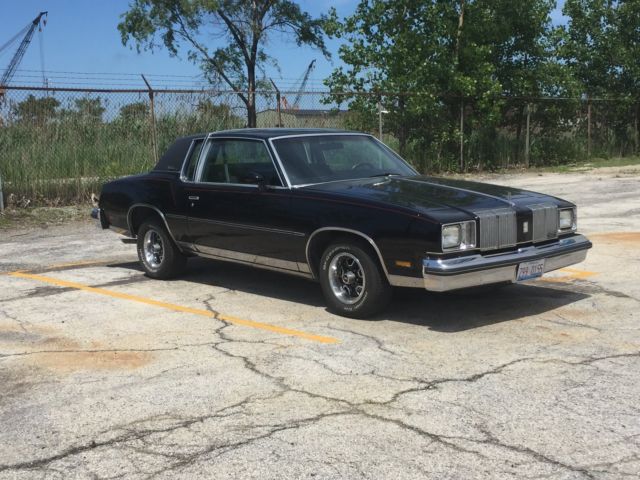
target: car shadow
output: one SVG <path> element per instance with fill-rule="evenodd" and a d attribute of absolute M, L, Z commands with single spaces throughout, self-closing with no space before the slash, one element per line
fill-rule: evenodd
<path fill-rule="evenodd" d="M 427 292 L 416 289 L 396 289 L 390 311 L 382 313 L 378 318 L 425 326 L 433 330 L 443 332 L 457 332 L 542 314 L 574 303 L 589 297 L 586 293 L 575 291 L 558 284 L 552 287 L 540 281 L 521 284 L 512 284 L 495 287 L 490 286 L 444 293 Z"/>
<path fill-rule="evenodd" d="M 366 321 L 393 321 L 423 326 L 439 332 L 457 332 L 542 314 L 571 304 L 589 297 L 586 293 L 573 290 L 565 284 L 548 285 L 540 281 L 523 284 L 515 284 L 496 287 L 482 287 L 446 293 L 427 292 L 421 289 L 395 288 L 392 302 L 386 310 Z M 322 308 L 325 304 L 319 285 L 315 282 L 299 277 L 238 264 L 201 258 L 192 258 L 180 280 L 229 290 L 233 290 Z M 137 262 L 126 262 L 108 266 L 142 271 Z"/>

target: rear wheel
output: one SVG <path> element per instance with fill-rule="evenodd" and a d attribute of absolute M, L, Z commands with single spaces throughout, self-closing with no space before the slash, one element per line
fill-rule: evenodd
<path fill-rule="evenodd" d="M 370 253 L 368 248 L 359 242 L 339 242 L 330 245 L 325 251 L 321 259 L 319 271 L 320 282 L 329 310 L 337 314 L 354 318 L 364 318 L 372 315 L 382 310 L 389 303 L 391 296 L 391 287 L 388 283 L 376 258 Z"/>
<path fill-rule="evenodd" d="M 165 227 L 157 220 L 144 221 L 137 233 L 137 250 L 139 259 L 144 270 L 147 275 L 153 278 L 160 279 L 167 279 L 175 277 L 183 271 L 186 264 L 186 258 L 179 250 L 169 235 Z"/>

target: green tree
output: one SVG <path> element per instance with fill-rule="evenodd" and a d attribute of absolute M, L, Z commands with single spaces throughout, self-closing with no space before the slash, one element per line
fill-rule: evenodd
<path fill-rule="evenodd" d="M 617 151 L 625 150 L 624 145 L 633 142 L 633 151 L 638 152 L 640 145 L 639 133 L 640 99 L 640 29 L 640 0 L 567 0 L 562 11 L 569 19 L 566 26 L 562 29 L 564 36 L 561 48 L 562 56 L 581 88 L 581 93 L 589 98 L 596 97 L 608 97 L 616 100 L 602 108 L 600 116 L 610 128 L 604 131 L 612 130 L 618 142 Z M 628 118 L 634 118 L 633 128 L 629 128 Z"/>
<path fill-rule="evenodd" d="M 119 118 L 124 121 L 130 121 L 142 119 L 147 120 L 149 115 L 149 105 L 144 102 L 134 102 L 136 103 L 127 104 L 122 106 L 119 111 Z"/>
<path fill-rule="evenodd" d="M 60 105 L 60 102 L 56 99 L 52 97 L 44 97 L 38 98 L 33 95 L 29 95 L 26 99 L 20 102 L 13 107 L 13 113 L 16 117 L 18 121 L 27 123 L 33 123 L 38 125 L 42 125 L 56 117 L 57 109 Z"/>
<path fill-rule="evenodd" d="M 603 95 L 609 91 L 615 73 L 611 71 L 616 55 L 616 49 L 615 34 L 612 29 L 614 22 L 614 0 L 567 0 L 563 8 L 563 14 L 569 17 L 567 24 L 563 29 L 565 36 L 562 48 L 562 56 L 583 89 L 582 93 L 591 96 Z"/>
<path fill-rule="evenodd" d="M 206 99 L 207 100 L 200 100 L 196 106 L 196 111 L 198 115 L 202 118 L 207 119 L 221 119 L 225 120 L 230 118 L 234 116 L 231 107 L 228 105 L 223 103 L 219 104 L 216 104 L 210 100 Z"/>
<path fill-rule="evenodd" d="M 247 126 L 256 127 L 256 102 L 257 72 L 262 71 L 267 63 L 276 61 L 263 49 L 271 33 L 285 34 L 299 45 L 310 45 L 318 48 L 328 57 L 323 38 L 323 18 L 314 19 L 291 0 L 133 0 L 118 27 L 124 44 L 133 41 L 138 48 L 152 49 L 158 45 L 157 36 L 172 55 L 177 55 L 182 43 L 188 44 L 188 58 L 195 63 L 199 64 L 209 79 L 216 84 L 222 84 L 235 91 L 247 108 Z M 211 37 L 218 46 L 209 45 Z"/>
<path fill-rule="evenodd" d="M 60 113 L 61 117 L 67 120 L 78 121 L 82 123 L 96 124 L 101 123 L 103 119 L 103 115 L 106 110 L 102 103 L 102 99 L 85 97 L 85 98 L 74 99 L 74 108 L 69 110 L 64 110 Z"/>
<path fill-rule="evenodd" d="M 325 83 L 334 91 L 331 101 L 351 100 L 351 108 L 376 112 L 375 103 L 381 100 L 391 113 L 385 121 L 398 137 L 402 152 L 406 142 L 417 144 L 420 156 L 425 152 L 439 164 L 450 162 L 457 156 L 460 135 L 459 118 L 463 114 L 466 134 L 470 129 L 483 137 L 484 152 L 477 149 L 478 142 L 466 142 L 467 155 L 472 147 L 476 148 L 475 154 L 487 158 L 495 154 L 491 150 L 500 120 L 514 108 L 501 100 L 501 95 L 533 96 L 553 89 L 553 76 L 558 72 L 554 61 L 549 14 L 555 4 L 550 0 L 458 0 L 454 2 L 431 0 L 361 0 L 354 14 L 341 21 L 333 13 L 326 32 L 346 41 L 338 52 L 345 66 L 335 70 Z M 381 92 L 368 98 L 348 96 L 350 91 Z M 411 92 L 403 96 L 398 92 Z"/>
<path fill-rule="evenodd" d="M 75 99 L 75 109 L 80 118 L 84 121 L 90 121 L 88 122 L 98 123 L 102 121 L 103 115 L 106 110 L 102 103 L 101 98 L 86 98 Z"/>

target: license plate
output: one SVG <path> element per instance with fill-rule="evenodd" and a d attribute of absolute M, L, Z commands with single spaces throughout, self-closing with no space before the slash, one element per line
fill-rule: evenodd
<path fill-rule="evenodd" d="M 544 274 L 545 259 L 535 261 L 522 263 L 518 264 L 517 276 L 516 281 L 523 281 L 540 277 Z"/>

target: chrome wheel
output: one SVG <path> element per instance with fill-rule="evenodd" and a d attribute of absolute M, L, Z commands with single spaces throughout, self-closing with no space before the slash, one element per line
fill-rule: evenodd
<path fill-rule="evenodd" d="M 162 239 L 158 232 L 150 228 L 145 234 L 143 242 L 144 255 L 146 263 L 153 269 L 158 269 L 162 264 L 164 257 L 164 247 Z"/>
<path fill-rule="evenodd" d="M 334 295 L 337 299 L 346 304 L 353 304 L 360 300 L 366 285 L 366 281 L 363 268 L 358 258 L 349 253 L 343 252 L 336 255 L 332 258 L 328 270 L 329 282 Z"/>

